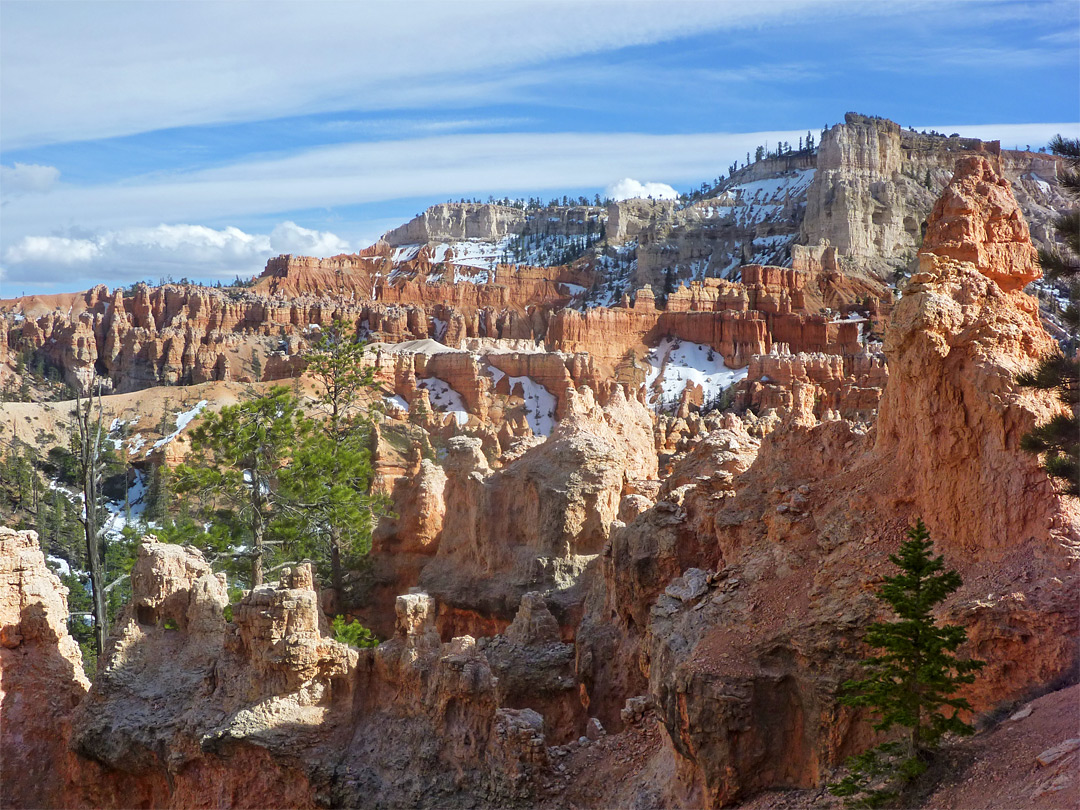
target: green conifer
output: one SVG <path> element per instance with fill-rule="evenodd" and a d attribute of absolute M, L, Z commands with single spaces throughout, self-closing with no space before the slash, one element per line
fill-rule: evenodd
<path fill-rule="evenodd" d="M 339 600 L 343 595 L 346 557 L 368 553 L 375 520 L 384 510 L 384 499 L 371 495 L 373 476 L 370 448 L 371 418 L 364 404 L 364 390 L 374 388 L 374 369 L 363 362 L 364 345 L 356 340 L 353 329 L 346 323 L 336 320 L 324 330 L 308 355 L 308 371 L 314 378 L 317 395 L 315 406 L 325 417 L 320 425 L 311 425 L 298 445 L 288 466 L 281 471 L 283 519 L 278 529 L 296 552 L 329 564 L 331 583 Z"/>
<path fill-rule="evenodd" d="M 931 612 L 963 583 L 955 570 L 945 570 L 943 557 L 931 555 L 932 545 L 928 531 L 921 519 L 907 532 L 909 538 L 889 560 L 902 570 L 898 575 L 886 578 L 877 596 L 890 605 L 898 620 L 870 624 L 864 642 L 882 651 L 860 662 L 867 671 L 866 677 L 844 683 L 840 703 L 872 710 L 878 717 L 872 728 L 884 734 L 899 726 L 908 730 L 903 741 L 889 741 L 849 760 L 850 775 L 830 788 L 835 795 L 849 797 L 855 807 L 883 807 L 894 801 L 901 788 L 925 770 L 928 753 L 938 746 L 944 734 L 970 735 L 974 730 L 958 714 L 971 709 L 966 699 L 954 696 L 961 686 L 972 683 L 983 661 L 958 659 L 954 652 L 968 639 L 962 625 L 937 625 Z"/>
<path fill-rule="evenodd" d="M 263 396 L 223 408 L 219 413 L 208 415 L 192 433 L 192 445 L 195 451 L 186 463 L 176 469 L 175 488 L 177 492 L 195 494 L 203 513 L 225 521 L 229 516 L 221 510 L 232 510 L 250 535 L 251 587 L 260 586 L 263 581 L 263 559 L 266 552 L 268 530 L 278 498 L 278 477 L 280 468 L 304 433 L 304 423 L 299 414 L 297 403 L 286 387 L 276 386 Z"/>

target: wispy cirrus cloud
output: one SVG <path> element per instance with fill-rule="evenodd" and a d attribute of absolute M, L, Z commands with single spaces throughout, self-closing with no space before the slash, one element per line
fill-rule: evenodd
<path fill-rule="evenodd" d="M 615 3 L 584 0 L 521 1 L 512 3 L 414 2 L 407 4 L 316 2 L 263 4 L 244 2 L 186 3 L 8 3 L 0 37 L 3 134 L 6 149 L 77 140 L 100 139 L 169 128 L 265 119 L 332 111 L 489 104 L 521 82 L 516 71 L 589 53 L 600 53 L 710 32 L 841 17 L 888 16 L 901 13 L 887 4 L 855 4 L 841 0 L 792 0 L 709 2 Z"/>
<path fill-rule="evenodd" d="M 60 186 L 47 196 L 25 197 L 5 212 L 5 231 L 19 235 L 48 233 L 73 226 L 98 230 L 168 221 L 195 222 L 410 198 L 541 191 L 550 189 L 603 188 L 623 177 L 646 177 L 669 184 L 695 183 L 718 174 L 723 167 L 763 143 L 798 139 L 798 130 L 745 133 L 709 133 L 682 135 L 650 135 L 627 133 L 524 133 L 478 134 L 343 144 L 199 171 L 166 173 L 91 186 Z"/>
<path fill-rule="evenodd" d="M 461 118 L 443 120 L 435 119 L 397 118 L 358 119 L 339 119 L 315 123 L 313 127 L 329 133 L 372 136 L 384 138 L 389 136 L 404 137 L 413 137 L 425 135 L 474 131 L 488 131 L 499 130 L 515 127 L 521 128 L 533 122 L 530 118 L 521 116 L 511 117 Z"/>

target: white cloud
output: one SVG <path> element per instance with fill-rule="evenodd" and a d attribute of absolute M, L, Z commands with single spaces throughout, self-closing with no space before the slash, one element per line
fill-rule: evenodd
<path fill-rule="evenodd" d="M 56 167 L 36 164 L 26 164 L 17 162 L 10 166 L 0 165 L 0 193 L 7 197 L 13 196 L 24 193 L 39 192 L 47 192 L 55 185 L 60 176 L 60 171 Z"/>
<path fill-rule="evenodd" d="M 260 271 L 270 256 L 285 252 L 324 256 L 347 252 L 350 244 L 334 234 L 303 228 L 292 222 L 282 222 L 270 234 L 248 233 L 233 226 L 218 230 L 206 226 L 183 224 L 128 228 L 80 236 L 25 236 L 4 251 L 4 281 L 37 284 L 53 282 L 75 285 L 80 279 L 90 283 L 106 278 L 112 283 L 132 281 L 162 275 L 184 276 L 202 279 L 229 278 L 236 274 L 249 275 Z"/>
<path fill-rule="evenodd" d="M 276 226 L 270 234 L 270 246 L 275 253 L 282 254 L 288 253 L 300 255 L 329 256 L 344 253 L 349 250 L 349 243 L 330 232 L 321 232 L 301 227 L 290 220 Z"/>
<path fill-rule="evenodd" d="M 678 198 L 679 193 L 669 185 L 663 183 L 651 182 L 642 183 L 630 178 L 625 178 L 605 188 L 605 196 L 615 200 L 622 200 L 636 198 L 647 198 L 671 200 Z"/>
<path fill-rule="evenodd" d="M 5 261 L 10 264 L 38 266 L 43 265 L 58 265 L 65 266 L 83 264 L 91 261 L 100 254 L 100 246 L 95 240 L 50 236 L 27 236 L 7 249 L 4 254 Z"/>

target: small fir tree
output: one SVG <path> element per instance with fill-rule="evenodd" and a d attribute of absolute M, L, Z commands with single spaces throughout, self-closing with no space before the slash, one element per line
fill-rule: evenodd
<path fill-rule="evenodd" d="M 958 625 L 937 625 L 931 611 L 963 583 L 955 570 L 945 570 L 944 559 L 931 554 L 933 544 L 921 519 L 907 533 L 909 538 L 889 560 L 902 570 L 898 575 L 886 578 L 877 595 L 899 616 L 896 621 L 871 623 L 864 641 L 882 652 L 860 662 L 867 671 L 866 677 L 844 683 L 841 704 L 870 709 L 879 716 L 873 730 L 886 733 L 899 726 L 908 730 L 903 740 L 887 742 L 848 760 L 850 775 L 830 788 L 835 795 L 848 797 L 854 807 L 884 807 L 896 799 L 899 790 L 925 770 L 928 755 L 948 732 L 967 736 L 974 731 L 958 714 L 971 709 L 966 699 L 954 696 L 961 686 L 972 683 L 983 661 L 958 659 L 954 653 L 967 639 L 966 629 Z"/>
<path fill-rule="evenodd" d="M 335 640 L 342 643 L 361 648 L 372 648 L 379 646 L 379 641 L 371 630 L 365 627 L 357 619 L 347 623 L 343 615 L 337 615 L 332 622 Z"/>

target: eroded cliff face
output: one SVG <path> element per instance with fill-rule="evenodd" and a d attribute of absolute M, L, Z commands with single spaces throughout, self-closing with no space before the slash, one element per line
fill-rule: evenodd
<path fill-rule="evenodd" d="M 0 806 L 15 808 L 66 807 L 74 794 L 67 778 L 67 748 L 73 711 L 85 696 L 90 684 L 83 673 L 80 649 L 67 630 L 67 590 L 47 566 L 35 532 L 18 532 L 0 526 L 0 754 Z"/>
<path fill-rule="evenodd" d="M 806 213 L 801 225 L 800 243 L 814 245 L 825 243 L 834 247 L 849 266 L 882 277 L 913 260 L 928 218 L 942 188 L 948 183 L 958 159 L 975 154 L 991 161 L 997 174 L 1010 181 L 1026 219 L 1032 224 L 1040 247 L 1053 243 L 1051 224 L 1055 210 L 1067 205 L 1056 183 L 1058 164 L 1052 157 L 1028 152 L 1002 151 L 999 143 L 956 137 L 927 136 L 905 129 L 891 121 L 848 113 L 844 122 L 823 133 L 817 157 L 817 172 L 806 193 Z"/>
<path fill-rule="evenodd" d="M 577 583 L 584 568 L 604 547 L 624 495 L 657 477 L 657 459 L 652 447 L 652 418 L 643 405 L 615 386 L 602 406 L 588 387 L 566 389 L 565 415 L 548 438 L 530 437 L 511 442 L 493 469 L 479 438 L 459 436 L 448 439 L 446 457 L 438 467 L 428 461 L 417 461 L 415 471 L 407 470 L 391 489 L 397 517 L 377 534 L 373 556 L 380 593 L 364 616 L 374 627 L 386 628 L 388 598 L 418 584 L 440 601 L 439 628 L 445 640 L 457 634 L 488 635 L 508 627 L 526 591 L 540 591 L 550 598 L 565 636 L 571 639 L 580 614 L 581 597 Z"/>
<path fill-rule="evenodd" d="M 46 738 L 58 751 L 43 751 L 43 764 L 65 764 L 68 792 L 62 799 L 33 793 L 17 780 L 4 785 L 15 806 L 185 807 L 449 806 L 480 801 L 500 805 L 534 795 L 536 774 L 548 768 L 543 715 L 529 708 L 503 707 L 501 700 L 522 697 L 503 655 L 500 670 L 509 672 L 500 690 L 485 652 L 467 635 L 443 645 L 436 630 L 436 603 L 424 593 L 398 597 L 395 635 L 376 650 L 358 650 L 329 639 L 308 565 L 282 571 L 282 580 L 247 592 L 227 622 L 224 575 L 215 575 L 197 551 L 147 540 L 143 541 L 132 577 L 133 600 L 119 622 L 99 677 L 76 711 L 69 732 Z M 509 642 L 527 659 L 549 662 L 522 676 L 543 690 L 556 689 L 570 653 L 558 651 L 557 626 L 541 601 L 530 603 Z M 5 753 L 36 744 L 12 740 Z M 67 762 L 64 749 L 69 743 L 74 755 Z M 59 714 L 70 721 L 72 706 Z"/>
<path fill-rule="evenodd" d="M 670 492 L 613 537 L 609 561 L 599 569 L 577 639 L 580 674 L 592 704 L 607 707 L 605 718 L 646 679 L 691 788 L 708 805 L 726 805 L 769 786 L 806 787 L 820 783 L 829 768 L 871 740 L 866 721 L 835 702 L 837 686 L 857 671 L 859 629 L 881 614 L 865 583 L 889 571 L 888 557 L 917 516 L 927 521 L 939 552 L 963 575 L 966 585 L 943 606 L 942 616 L 969 627 L 968 652 L 988 665 L 968 694 L 977 713 L 1072 671 L 1077 657 L 1076 565 L 1080 557 L 1080 520 L 1075 503 L 1058 496 L 1033 457 L 1019 449 L 1018 436 L 1053 410 L 1048 398 L 1017 388 L 1012 377 L 1051 348 L 1032 300 L 1017 290 L 1032 273 L 1024 232 L 1010 224 L 1008 187 L 984 158 L 964 160 L 928 228 L 928 245 L 943 244 L 945 234 L 978 234 L 982 243 L 964 248 L 970 256 L 995 256 L 986 269 L 927 251 L 885 334 L 889 371 L 876 430 L 843 420 L 820 423 L 805 410 L 768 434 L 750 467 L 735 477 L 730 492 L 707 479 Z M 669 570 L 642 589 L 642 571 Z M 636 650 L 641 676 L 625 674 Z M 960 228 L 948 212 L 959 210 L 968 218 Z"/>

